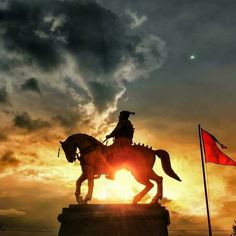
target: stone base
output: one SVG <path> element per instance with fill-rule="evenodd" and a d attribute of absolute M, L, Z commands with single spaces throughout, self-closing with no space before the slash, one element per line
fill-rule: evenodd
<path fill-rule="evenodd" d="M 145 204 L 139 204 L 135 205 L 127 204 L 92 204 L 88 205 L 70 205 L 69 208 L 63 208 L 62 214 L 57 217 L 61 225 L 58 236 L 134 236 L 168 236 L 168 232 L 167 227 L 170 223 L 169 216 L 169 212 L 165 208 L 158 204 L 153 205 Z"/>

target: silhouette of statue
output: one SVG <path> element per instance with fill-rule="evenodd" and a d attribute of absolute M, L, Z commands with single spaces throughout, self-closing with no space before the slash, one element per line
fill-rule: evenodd
<path fill-rule="evenodd" d="M 154 185 L 150 180 L 154 180 L 157 184 L 157 190 L 156 194 L 152 200 L 152 203 L 158 203 L 158 200 L 162 198 L 163 191 L 162 188 L 162 177 L 157 175 L 152 168 L 153 168 L 156 156 L 158 156 L 161 160 L 163 171 L 169 176 L 179 181 L 182 181 L 172 169 L 169 154 L 164 150 L 153 150 L 143 145 L 132 145 L 118 146 L 112 154 L 112 160 L 110 157 L 110 152 L 109 150 L 110 146 L 106 146 L 94 138 L 86 134 L 73 134 L 67 138 L 64 142 L 60 141 L 66 157 L 69 162 L 73 162 L 77 159 L 80 161 L 82 172 L 76 183 L 76 190 L 75 195 L 78 203 L 86 203 L 92 199 L 92 196 L 95 178 L 99 178 L 102 174 L 107 175 L 115 172 L 120 169 L 124 168 L 130 171 L 131 173 L 137 181 L 145 186 L 143 190 L 135 196 L 132 203 L 136 203 L 140 201 Z M 81 184 L 87 179 L 88 181 L 88 191 L 84 199 L 81 197 Z M 80 151 L 80 156 L 76 153 L 77 147 Z M 118 140 L 118 136 L 114 137 Z"/>

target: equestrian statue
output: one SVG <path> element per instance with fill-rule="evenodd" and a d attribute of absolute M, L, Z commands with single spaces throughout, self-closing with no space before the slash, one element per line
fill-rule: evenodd
<path fill-rule="evenodd" d="M 93 137 L 86 134 L 74 134 L 68 137 L 64 142 L 60 141 L 61 145 L 66 157 L 69 162 L 80 161 L 82 173 L 76 182 L 76 190 L 75 194 L 77 202 L 80 204 L 85 204 L 92 199 L 94 180 L 98 178 L 102 175 L 106 175 L 106 178 L 114 180 L 114 173 L 121 169 L 125 169 L 129 170 L 136 180 L 138 182 L 145 186 L 143 190 L 133 197 L 133 203 L 137 203 L 152 189 L 154 185 L 150 180 L 157 182 L 157 191 L 151 202 L 152 203 L 158 203 L 158 199 L 162 199 L 163 192 L 162 185 L 162 177 L 157 175 L 154 171 L 153 168 L 156 156 L 160 158 L 163 170 L 169 176 L 179 181 L 182 181 L 172 169 L 169 154 L 164 150 L 154 150 L 146 146 L 138 144 L 133 144 L 132 139 L 133 139 L 134 129 L 129 117 L 132 113 L 133 116 L 135 112 L 124 111 L 120 112 L 119 121 L 114 129 L 110 134 L 106 136 L 106 139 L 114 137 L 114 143 L 108 147 Z M 88 180 L 88 190 L 87 195 L 83 198 L 81 195 L 81 185 L 86 180 Z M 76 153 L 78 148 L 80 155 Z"/>

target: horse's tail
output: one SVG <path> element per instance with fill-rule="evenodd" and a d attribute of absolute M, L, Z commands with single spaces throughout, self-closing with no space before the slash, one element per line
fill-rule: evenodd
<path fill-rule="evenodd" d="M 161 160 L 162 167 L 165 173 L 169 176 L 179 181 L 181 181 L 181 180 L 178 176 L 174 171 L 171 166 L 170 158 L 168 152 L 167 152 L 164 150 L 159 149 L 154 151 L 155 155 L 157 155 Z"/>

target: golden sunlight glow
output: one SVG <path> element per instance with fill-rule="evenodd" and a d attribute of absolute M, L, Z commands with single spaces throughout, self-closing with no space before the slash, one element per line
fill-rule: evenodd
<path fill-rule="evenodd" d="M 123 169 L 115 173 L 115 179 L 114 181 L 108 180 L 104 177 L 99 178 L 101 179 L 96 180 L 96 182 L 94 190 L 94 202 L 96 202 L 96 200 L 101 201 L 105 203 L 128 203 L 132 202 L 133 198 L 138 192 L 142 190 L 143 186 L 144 185 L 138 184 L 129 171 Z"/>
<path fill-rule="evenodd" d="M 125 170 L 119 170 L 115 175 L 116 182 L 115 185 L 115 189 L 120 191 L 119 192 L 121 193 L 121 199 L 125 201 L 131 201 L 133 197 L 135 194 L 136 187 L 136 183 L 133 183 L 134 178 L 131 175 L 129 171 Z"/>
<path fill-rule="evenodd" d="M 108 196 L 108 192 L 104 191 L 100 191 L 102 192 L 99 192 L 96 194 L 96 198 L 99 200 L 106 200 L 107 199 L 109 195 Z"/>

